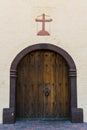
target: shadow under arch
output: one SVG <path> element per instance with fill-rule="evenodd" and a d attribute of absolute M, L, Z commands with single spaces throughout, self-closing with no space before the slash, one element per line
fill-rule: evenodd
<path fill-rule="evenodd" d="M 76 122 L 80 123 L 83 122 L 83 109 L 79 108 L 77 108 L 77 89 L 76 72 L 76 67 L 74 62 L 72 58 L 66 51 L 55 45 L 54 45 L 47 43 L 41 43 L 39 44 L 35 44 L 28 47 L 24 49 L 16 56 L 11 65 L 10 72 L 10 101 L 9 108 L 4 108 L 3 111 L 3 123 L 6 124 L 14 123 L 16 121 L 15 116 L 16 116 L 15 111 L 15 92 L 16 86 L 17 72 L 17 68 L 18 64 L 23 57 L 29 53 L 33 51 L 40 50 L 50 50 L 55 52 L 61 55 L 66 61 L 69 67 L 69 78 L 70 94 L 70 119 L 72 122 Z"/>

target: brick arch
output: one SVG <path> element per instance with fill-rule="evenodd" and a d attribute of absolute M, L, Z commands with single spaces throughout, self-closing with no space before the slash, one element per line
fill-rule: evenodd
<path fill-rule="evenodd" d="M 83 110 L 81 108 L 77 108 L 77 89 L 76 72 L 76 67 L 74 62 L 71 56 L 64 50 L 57 46 L 51 44 L 41 43 L 39 44 L 35 44 L 24 49 L 16 56 L 11 65 L 10 72 L 10 103 L 9 108 L 4 108 L 3 111 L 3 123 L 14 123 L 15 121 L 15 92 L 16 84 L 17 72 L 17 68 L 18 64 L 22 58 L 30 52 L 37 50 L 50 50 L 55 52 L 61 55 L 66 61 L 69 67 L 69 78 L 70 94 L 70 120 L 73 122 L 83 122 Z"/>

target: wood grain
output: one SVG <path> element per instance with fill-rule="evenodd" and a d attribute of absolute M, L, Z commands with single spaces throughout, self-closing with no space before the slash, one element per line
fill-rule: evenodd
<path fill-rule="evenodd" d="M 28 54 L 21 60 L 18 66 L 17 70 L 17 74 L 18 78 L 17 77 L 16 92 L 16 117 L 21 118 L 53 118 L 60 119 L 69 118 L 70 108 L 69 104 L 70 104 L 69 88 L 68 73 L 68 66 L 66 62 L 63 58 L 62 56 L 61 56 L 57 53 L 51 51 L 45 50 L 41 50 L 43 51 L 35 51 Z M 48 90 L 49 92 L 48 96 L 46 96 L 46 93 Z"/>

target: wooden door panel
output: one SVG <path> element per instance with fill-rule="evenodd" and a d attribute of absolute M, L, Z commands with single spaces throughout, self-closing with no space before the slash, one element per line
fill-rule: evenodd
<path fill-rule="evenodd" d="M 38 51 L 32 52 L 26 55 L 20 62 L 17 69 L 18 71 L 18 75 L 16 91 L 16 113 L 17 117 L 22 118 L 56 118 L 60 119 L 61 118 L 65 118 L 69 117 L 69 92 L 68 73 L 68 66 L 66 62 L 60 55 L 56 53 L 51 51 L 41 50 L 42 51 Z"/>
<path fill-rule="evenodd" d="M 52 107 L 51 106 L 51 90 L 52 92 L 51 87 L 51 83 L 52 85 L 51 80 L 51 53 L 47 52 L 44 52 L 44 75 L 43 73 L 44 77 L 44 89 L 48 88 L 49 90 L 49 96 L 46 96 L 45 92 L 46 94 L 46 90 L 44 93 L 44 117 L 46 117 L 50 116 Z"/>

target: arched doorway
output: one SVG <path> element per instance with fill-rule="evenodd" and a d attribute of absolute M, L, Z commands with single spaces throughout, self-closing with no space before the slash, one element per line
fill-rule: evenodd
<path fill-rule="evenodd" d="M 25 57 L 21 58 L 23 59 L 19 62 L 17 69 L 17 76 L 16 95 L 16 117 L 20 119 L 28 118 L 29 119 L 33 119 L 31 118 L 38 119 L 36 118 L 43 119 L 50 119 L 62 120 L 69 119 L 70 117 L 70 98 L 69 94 L 70 94 L 69 86 L 68 71 L 68 67 L 67 63 L 62 56 L 55 52 L 47 50 L 39 50 L 28 53 Z"/>
<path fill-rule="evenodd" d="M 78 109 L 77 106 L 76 77 L 76 68 L 73 60 L 69 54 L 67 52 L 60 48 L 54 45 L 50 44 L 36 44 L 24 49 L 23 51 L 18 54 L 12 63 L 11 67 L 10 80 L 10 108 L 6 109 L 3 110 L 3 123 L 14 123 L 16 119 L 16 117 L 20 117 L 26 118 L 24 117 L 29 117 L 40 118 L 38 117 L 47 118 L 57 118 L 61 119 L 69 117 L 72 122 L 83 122 L 83 113 L 82 109 Z M 24 103 L 22 102 L 22 105 L 17 105 L 21 103 L 20 97 L 22 96 L 18 94 L 18 89 L 24 92 L 20 93 L 22 94 Z M 26 106 L 26 102 L 29 98 L 31 99 L 30 103 Z M 35 95 L 39 95 L 35 97 L 30 94 L 31 89 L 33 94 Z M 58 74 L 61 75 L 63 76 L 59 76 L 60 81 L 59 79 L 58 81 Z M 57 65 L 60 66 L 62 65 L 61 70 Z M 56 93 L 56 89 L 57 89 L 60 93 Z M 39 91 L 43 91 L 42 92 L 40 96 Z M 32 109 L 33 107 L 34 111 L 28 111 Z M 29 80 L 32 79 L 32 75 L 33 73 L 33 79 L 35 80 Z M 31 58 L 32 56 L 33 53 L 34 57 L 35 58 Z M 20 113 L 19 110 L 20 108 L 22 108 Z M 22 86 L 22 82 L 23 80 L 23 87 L 20 86 Z M 30 70 L 32 74 L 29 74 Z M 22 74 L 25 74 L 23 78 Z M 41 101 L 40 101 L 38 97 L 40 97 Z M 38 106 L 40 106 L 40 111 L 38 107 Z M 28 76 L 31 78 L 25 78 L 25 77 L 29 77 Z M 43 74 L 40 74 L 40 70 L 41 72 Z M 32 63 L 34 60 L 34 64 Z M 28 93 L 27 95 L 26 93 L 27 91 Z M 34 104 L 36 104 L 35 106 L 34 108 Z M 24 90 L 20 89 L 23 88 Z M 60 73 L 57 72 L 61 71 L 60 72 Z M 53 110 L 56 109 L 56 111 Z M 39 69 L 36 68 L 38 67 Z M 35 71 L 36 73 L 33 72 Z M 61 95 L 60 97 L 58 96 Z"/>

